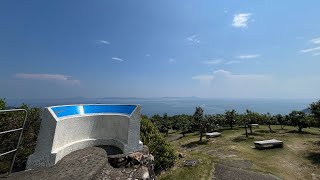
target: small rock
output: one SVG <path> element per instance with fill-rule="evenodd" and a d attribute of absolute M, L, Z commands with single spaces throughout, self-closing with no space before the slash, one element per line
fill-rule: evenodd
<path fill-rule="evenodd" d="M 199 161 L 197 160 L 188 160 L 184 161 L 184 166 L 189 167 L 193 167 L 197 165 Z"/>
<path fill-rule="evenodd" d="M 136 152 L 132 153 L 128 156 L 134 159 L 139 162 L 140 162 L 143 156 L 143 153 L 139 152 Z"/>
<path fill-rule="evenodd" d="M 179 153 L 178 157 L 180 158 L 184 158 L 186 156 L 184 154 L 180 153 Z"/>

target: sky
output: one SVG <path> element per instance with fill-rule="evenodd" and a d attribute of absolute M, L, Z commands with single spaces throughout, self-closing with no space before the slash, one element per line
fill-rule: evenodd
<path fill-rule="evenodd" d="M 42 0 L 19 1 L 13 0 L 0 0 L 0 98 L 38 98 L 101 97 L 187 97 L 191 96 L 217 98 L 320 98 L 320 10 L 320 1 L 316 0 L 301 1 L 283 0 L 249 0 L 245 1 L 235 0 L 216 1 L 208 0 L 163 0 L 159 1 L 141 0 L 100 0 L 92 1 L 84 0 L 56 1 Z"/>

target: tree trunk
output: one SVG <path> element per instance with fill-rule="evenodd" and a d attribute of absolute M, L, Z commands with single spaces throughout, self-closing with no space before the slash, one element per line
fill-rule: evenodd
<path fill-rule="evenodd" d="M 200 132 L 200 141 L 202 141 L 202 132 Z"/>
<path fill-rule="evenodd" d="M 271 131 L 272 133 L 271 125 L 268 125 L 270 133 Z"/>
<path fill-rule="evenodd" d="M 249 125 L 250 130 L 250 134 L 252 134 L 252 125 Z"/>
<path fill-rule="evenodd" d="M 247 137 L 248 137 L 247 125 L 245 125 L 246 138 Z"/>
<path fill-rule="evenodd" d="M 282 131 L 284 127 L 284 126 L 285 125 L 280 124 Z"/>
<path fill-rule="evenodd" d="M 231 122 L 230 127 L 232 130 L 233 128 L 233 124 Z"/>

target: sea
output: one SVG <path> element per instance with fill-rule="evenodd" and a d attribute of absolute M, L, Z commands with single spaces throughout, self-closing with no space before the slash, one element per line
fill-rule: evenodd
<path fill-rule="evenodd" d="M 169 116 L 180 114 L 193 114 L 197 105 L 203 108 L 206 114 L 221 114 L 228 110 L 235 109 L 238 113 L 242 113 L 246 111 L 246 109 L 261 113 L 280 114 L 287 114 L 294 110 L 304 110 L 313 102 L 317 99 L 273 99 L 259 98 L 251 99 L 229 98 L 209 98 L 187 97 L 171 97 L 149 98 L 130 98 L 116 97 L 96 98 L 92 98 L 74 97 L 76 98 L 52 99 L 6 99 L 7 105 L 10 106 L 17 107 L 23 103 L 27 104 L 32 107 L 45 107 L 57 105 L 76 104 L 140 104 L 142 107 L 142 114 L 149 116 L 149 117 L 156 114 L 162 115 L 166 112 Z"/>

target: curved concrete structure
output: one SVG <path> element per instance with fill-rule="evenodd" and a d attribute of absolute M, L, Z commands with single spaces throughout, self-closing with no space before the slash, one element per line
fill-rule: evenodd
<path fill-rule="evenodd" d="M 28 159 L 27 165 L 27 169 L 32 169 L 43 166 L 52 166 L 65 156 L 73 151 L 92 146 L 103 145 L 111 145 L 120 148 L 125 153 L 141 150 L 143 146 L 139 139 L 140 139 L 140 113 L 141 107 L 138 105 L 117 105 L 95 104 L 91 104 L 87 105 L 72 105 L 48 107 L 43 109 L 41 126 L 35 151 Z"/>

